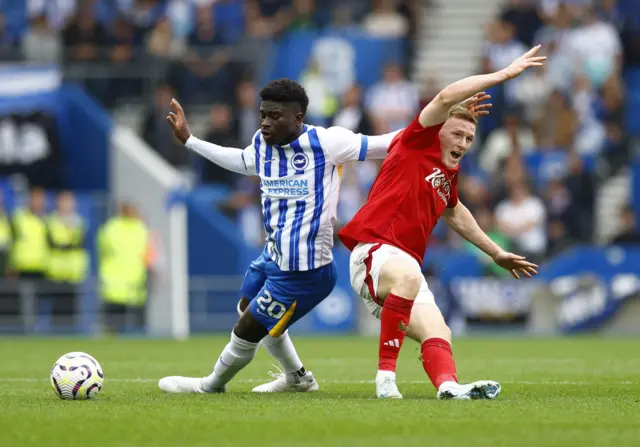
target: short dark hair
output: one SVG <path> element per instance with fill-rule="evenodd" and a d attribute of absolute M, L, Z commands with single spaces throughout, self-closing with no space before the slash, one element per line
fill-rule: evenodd
<path fill-rule="evenodd" d="M 307 108 L 309 103 L 309 99 L 303 86 L 295 80 L 287 79 L 280 79 L 269 82 L 260 92 L 261 101 L 269 101 L 281 103 L 284 102 L 288 102 L 297 103 L 300 107 L 303 114 L 306 114 Z"/>

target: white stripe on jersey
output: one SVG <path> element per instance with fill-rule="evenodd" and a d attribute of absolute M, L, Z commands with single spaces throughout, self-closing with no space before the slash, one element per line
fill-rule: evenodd
<path fill-rule="evenodd" d="M 368 138 L 339 128 L 333 131 L 319 127 L 305 125 L 305 132 L 295 141 L 282 147 L 267 145 L 259 131 L 254 137 L 253 147 L 246 148 L 243 157 L 248 169 L 255 166 L 255 172 L 261 178 L 262 204 L 266 236 L 266 253 L 285 271 L 305 271 L 321 267 L 332 262 L 333 226 L 336 220 L 339 186 L 338 165 L 349 160 L 364 160 L 367 152 Z"/>

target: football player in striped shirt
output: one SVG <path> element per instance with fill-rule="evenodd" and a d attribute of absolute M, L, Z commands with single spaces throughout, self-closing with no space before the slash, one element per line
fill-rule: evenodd
<path fill-rule="evenodd" d="M 277 381 L 281 391 L 316 391 L 318 385 L 312 373 L 304 368 L 287 333 L 287 328 L 306 314 L 331 293 L 336 283 L 336 268 L 332 253 L 340 179 L 340 166 L 346 162 L 384 158 L 396 132 L 379 136 L 360 135 L 340 127 L 323 128 L 304 124 L 304 118 L 309 100 L 303 87 L 294 80 L 283 79 L 270 82 L 261 92 L 261 128 L 245 150 L 218 146 L 198 139 L 190 133 L 182 107 L 175 99 L 170 103 L 172 110 L 167 119 L 176 137 L 188 148 L 220 166 L 233 172 L 260 177 L 266 244 L 262 253 L 249 267 L 240 293 L 250 301 L 232 331 L 231 338 L 216 362 L 212 374 L 201 378 L 172 376 L 160 379 L 159 386 L 163 391 L 177 393 L 224 392 L 229 381 L 254 358 L 260 342 L 280 362 L 284 371 L 283 380 Z"/>

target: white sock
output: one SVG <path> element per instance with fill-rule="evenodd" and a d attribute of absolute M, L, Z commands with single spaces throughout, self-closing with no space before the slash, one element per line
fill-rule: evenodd
<path fill-rule="evenodd" d="M 279 337 L 266 336 L 262 341 L 263 345 L 274 358 L 278 360 L 287 376 L 287 380 L 291 380 L 296 381 L 292 373 L 299 371 L 303 366 L 302 362 L 298 355 L 289 335 L 287 330 Z"/>
<path fill-rule="evenodd" d="M 230 341 L 225 347 L 215 365 L 212 373 L 208 376 L 202 379 L 201 385 L 204 391 L 210 391 L 223 388 L 237 373 L 252 361 L 256 354 L 259 343 L 252 343 L 244 340 L 238 337 L 232 332 Z"/>

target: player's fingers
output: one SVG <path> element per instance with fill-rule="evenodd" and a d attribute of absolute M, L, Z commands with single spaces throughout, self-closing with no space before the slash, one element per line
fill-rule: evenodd
<path fill-rule="evenodd" d="M 485 103 L 487 104 L 482 104 L 475 106 L 475 110 L 481 110 L 488 109 L 492 107 L 492 103 Z"/>
<path fill-rule="evenodd" d="M 515 269 L 513 269 L 510 271 L 512 275 L 513 275 L 515 279 L 520 279 L 520 278 Z"/>
<path fill-rule="evenodd" d="M 517 263 L 520 267 L 532 268 L 536 268 L 539 267 L 535 264 L 531 263 L 527 261 L 524 258 L 516 261 Z"/>
<path fill-rule="evenodd" d="M 182 107 L 178 101 L 174 98 L 171 101 L 170 105 L 174 112 L 179 113 L 183 113 L 183 111 Z"/>
<path fill-rule="evenodd" d="M 539 274 L 538 273 L 537 269 L 530 267 L 527 268 L 529 272 L 533 273 L 535 275 Z"/>
<path fill-rule="evenodd" d="M 169 115 L 173 120 L 177 121 L 178 118 L 176 114 L 172 112 L 170 112 Z"/>
<path fill-rule="evenodd" d="M 540 44 L 532 48 L 524 54 L 526 55 L 524 56 L 530 57 L 535 55 L 540 50 L 541 46 Z"/>
<path fill-rule="evenodd" d="M 525 269 L 523 268 L 519 270 L 527 276 L 527 277 L 532 278 L 531 274 Z"/>
<path fill-rule="evenodd" d="M 167 119 L 167 121 L 171 127 L 175 130 L 178 128 L 176 123 L 173 119 L 172 117 L 168 116 Z"/>

